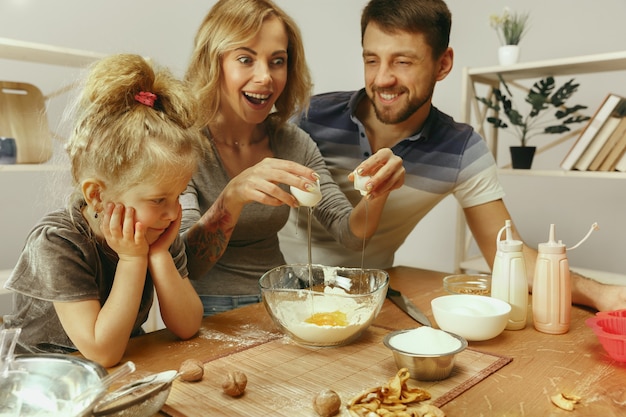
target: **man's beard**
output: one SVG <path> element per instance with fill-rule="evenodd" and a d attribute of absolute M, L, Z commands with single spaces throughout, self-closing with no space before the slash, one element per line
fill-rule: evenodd
<path fill-rule="evenodd" d="M 427 103 L 432 95 L 432 89 L 430 94 L 426 96 L 420 97 L 410 100 L 402 107 L 398 110 L 384 109 L 378 107 L 375 97 L 380 90 L 374 87 L 372 91 L 374 97 L 370 97 L 376 116 L 381 123 L 393 125 L 401 123 L 407 120 L 423 106 Z"/>

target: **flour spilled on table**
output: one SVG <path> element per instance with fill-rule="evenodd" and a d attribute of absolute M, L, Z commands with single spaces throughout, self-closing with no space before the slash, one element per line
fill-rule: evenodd
<path fill-rule="evenodd" d="M 249 324 L 241 325 L 234 334 L 228 334 L 208 328 L 202 327 L 199 332 L 199 338 L 221 342 L 233 347 L 240 347 L 244 348 L 263 343 L 265 343 L 283 336 L 282 334 L 259 329 Z"/>

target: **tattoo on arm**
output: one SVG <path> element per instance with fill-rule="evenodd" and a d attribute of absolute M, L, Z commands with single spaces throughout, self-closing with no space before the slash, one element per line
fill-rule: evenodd
<path fill-rule="evenodd" d="M 220 258 L 228 245 L 231 236 L 234 229 L 235 224 L 229 211 L 223 205 L 221 200 L 218 200 L 203 216 L 199 222 L 190 229 L 187 238 L 188 252 L 197 259 L 208 263 L 212 265 Z"/>

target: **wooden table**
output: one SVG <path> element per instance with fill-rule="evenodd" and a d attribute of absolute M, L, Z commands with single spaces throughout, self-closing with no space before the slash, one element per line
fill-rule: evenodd
<path fill-rule="evenodd" d="M 463 416 L 553 416 L 564 415 L 587 416 L 611 416 L 626 415 L 626 365 L 611 360 L 604 351 L 591 330 L 583 321 L 594 315 L 591 311 L 575 306 L 572 310 L 572 323 L 569 333 L 562 335 L 549 335 L 535 331 L 530 320 L 525 330 L 505 331 L 497 337 L 488 341 L 468 343 L 470 348 L 480 351 L 512 357 L 513 361 L 442 407 L 448 417 Z M 132 360 L 142 372 L 155 372 L 178 368 L 182 361 L 192 357 L 208 362 L 235 352 L 243 344 L 254 344 L 277 331 L 261 303 L 205 318 L 199 336 L 189 341 L 179 341 L 166 329 L 132 339 L 122 362 Z M 391 286 L 409 297 L 434 322 L 429 300 L 444 294 L 441 280 L 444 273 L 404 267 L 395 267 L 389 270 Z M 374 325 L 397 329 L 418 327 L 416 323 L 387 299 Z M 553 406 L 548 397 L 560 392 L 578 395 L 584 398 L 572 413 Z"/>

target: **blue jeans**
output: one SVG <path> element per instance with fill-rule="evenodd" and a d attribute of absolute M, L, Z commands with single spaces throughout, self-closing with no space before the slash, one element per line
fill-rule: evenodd
<path fill-rule="evenodd" d="M 204 316 L 210 316 L 222 312 L 228 311 L 236 308 L 245 306 L 247 305 L 259 303 L 262 299 L 261 295 L 224 296 L 214 295 L 200 295 L 204 310 Z"/>

